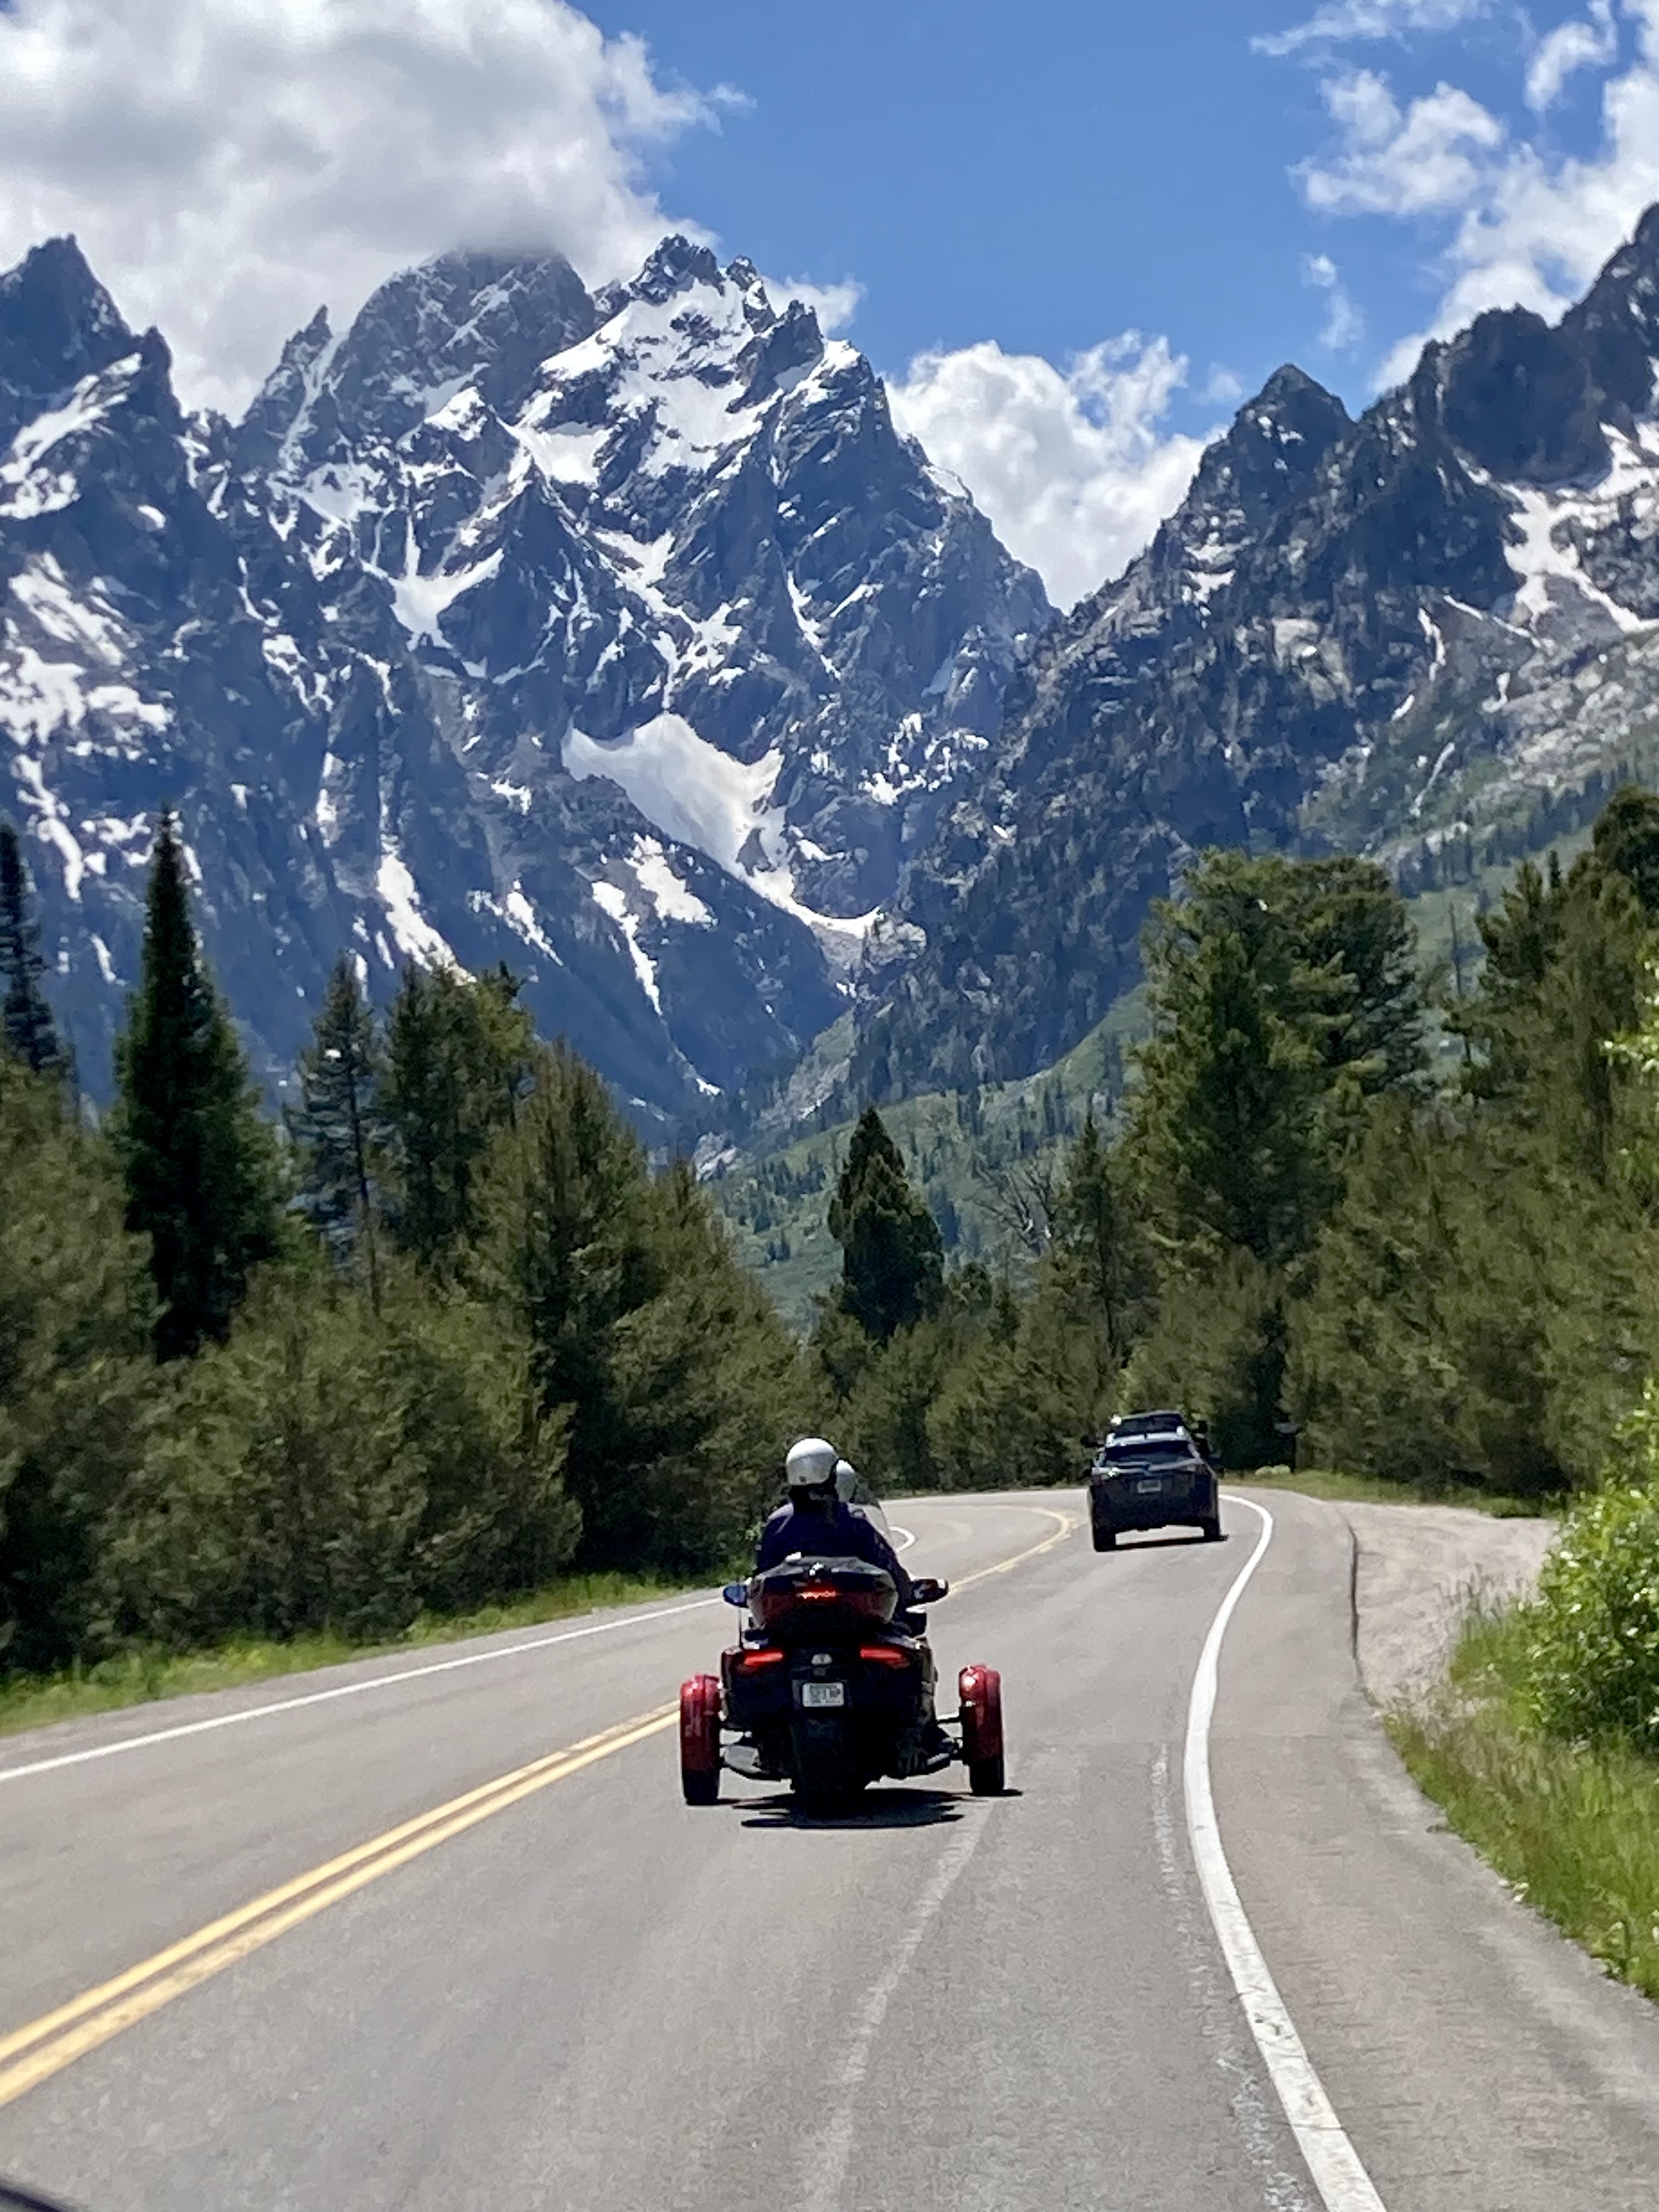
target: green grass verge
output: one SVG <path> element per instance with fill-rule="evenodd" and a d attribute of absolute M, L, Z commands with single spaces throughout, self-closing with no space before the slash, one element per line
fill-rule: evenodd
<path fill-rule="evenodd" d="M 238 1639 L 210 1650 L 185 1655 L 144 1648 L 47 1678 L 27 1677 L 0 1683 L 0 1735 L 143 1703 L 229 1688 L 381 1654 L 398 1653 L 671 1595 L 683 1585 L 619 1574 L 571 1576 L 520 1599 L 459 1615 L 422 1615 L 399 1638 L 382 1642 L 360 1644 L 326 1632 L 285 1641 Z"/>
<path fill-rule="evenodd" d="M 1364 1503 L 1411 1505 L 1429 1504 L 1465 1507 L 1502 1518 L 1558 1517 L 1562 1509 L 1561 1500 L 1521 1498 L 1452 1486 L 1430 1492 L 1419 1487 L 1338 1470 L 1310 1468 L 1292 1473 L 1285 1467 L 1269 1467 L 1250 1473 L 1229 1474 L 1224 1480 L 1240 1486 L 1291 1491 L 1336 1503 Z"/>
<path fill-rule="evenodd" d="M 1523 1702 L 1525 1628 L 1519 1613 L 1513 1610 L 1471 1617 L 1444 1692 L 1423 1707 L 1389 1717 L 1389 1735 L 1419 1786 L 1443 1808 L 1450 1826 L 1481 1852 L 1516 1891 L 1592 1954 L 1609 1973 L 1659 2000 L 1659 1764 L 1620 1747 L 1573 1745 L 1543 1737 L 1528 1724 Z"/>

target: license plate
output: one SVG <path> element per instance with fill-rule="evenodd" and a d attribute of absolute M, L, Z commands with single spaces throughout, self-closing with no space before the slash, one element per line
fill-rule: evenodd
<path fill-rule="evenodd" d="M 805 1708 L 816 1709 L 842 1707 L 846 1701 L 846 1685 L 841 1681 L 805 1682 L 799 1686 L 800 1702 Z"/>
<path fill-rule="evenodd" d="M 1141 1494 L 1157 1494 L 1162 1492 L 1164 1486 L 1160 1479 L 1145 1479 L 1138 1481 L 1136 1485 L 1137 1492 Z"/>

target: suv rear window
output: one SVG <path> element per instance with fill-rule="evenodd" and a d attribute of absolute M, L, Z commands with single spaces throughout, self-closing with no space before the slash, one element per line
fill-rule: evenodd
<path fill-rule="evenodd" d="M 1139 1462 L 1152 1460 L 1185 1461 L 1195 1455 L 1194 1445 L 1185 1437 L 1166 1434 L 1114 1439 L 1108 1443 L 1103 1457 L 1109 1462 L 1133 1459 Z"/>
<path fill-rule="evenodd" d="M 1166 1435 L 1180 1431 L 1185 1425 L 1179 1413 L 1162 1413 L 1124 1417 L 1113 1425 L 1112 1440 L 1158 1434 Z"/>

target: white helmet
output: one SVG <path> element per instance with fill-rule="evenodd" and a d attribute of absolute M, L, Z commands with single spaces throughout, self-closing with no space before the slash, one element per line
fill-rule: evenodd
<path fill-rule="evenodd" d="M 834 1470 L 834 1479 L 838 1495 L 842 1504 L 852 1504 L 857 1489 L 859 1479 L 856 1470 L 849 1461 L 843 1457 L 836 1460 Z"/>
<path fill-rule="evenodd" d="M 838 1455 L 834 1446 L 820 1437 L 808 1437 L 798 1440 L 791 1448 L 786 1459 L 786 1483 L 790 1491 L 822 1489 L 833 1484 L 836 1475 Z"/>

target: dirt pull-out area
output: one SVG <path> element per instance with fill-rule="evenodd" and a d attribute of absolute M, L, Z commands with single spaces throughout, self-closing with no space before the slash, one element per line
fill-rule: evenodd
<path fill-rule="evenodd" d="M 1358 1548 L 1356 1597 L 1358 1661 L 1365 1688 L 1376 1705 L 1389 1707 L 1431 1688 L 1445 1670 L 1465 1611 L 1473 1596 L 1510 1597 L 1530 1590 L 1559 1525 L 1549 1520 L 1499 1519 L 1472 1510 L 1423 1504 L 1349 1504 L 1341 1509 L 1353 1530 Z"/>

